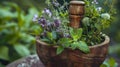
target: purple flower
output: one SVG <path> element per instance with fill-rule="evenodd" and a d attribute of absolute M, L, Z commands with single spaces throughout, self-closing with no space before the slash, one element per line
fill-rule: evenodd
<path fill-rule="evenodd" d="M 98 4 L 98 2 L 99 1 L 95 0 L 91 2 L 94 4 Z"/>
<path fill-rule="evenodd" d="M 43 27 L 48 24 L 47 23 L 47 22 L 45 18 L 43 17 L 42 17 L 38 19 L 38 23 Z"/>
<path fill-rule="evenodd" d="M 49 18 L 50 17 L 52 16 L 52 12 L 47 8 L 46 7 L 43 11 L 44 14 L 48 14 Z"/>
<path fill-rule="evenodd" d="M 33 17 L 32 21 L 34 22 L 38 21 L 38 14 L 35 14 Z"/>
<path fill-rule="evenodd" d="M 54 22 L 55 26 L 58 27 L 60 26 L 61 22 L 59 19 L 55 19 Z"/>

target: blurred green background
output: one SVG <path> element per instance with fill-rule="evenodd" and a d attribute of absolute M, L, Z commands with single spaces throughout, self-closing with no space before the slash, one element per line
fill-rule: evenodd
<path fill-rule="evenodd" d="M 22 57 L 24 57 L 32 54 L 36 54 L 35 47 L 35 36 L 31 33 L 29 32 L 33 32 L 37 33 L 39 29 L 39 26 L 34 24 L 32 21 L 32 18 L 34 14 L 38 14 L 40 13 L 39 11 L 46 7 L 44 3 L 45 0 L 0 0 L 0 67 L 1 67 L 10 63 Z M 108 57 L 112 57 L 118 62 L 116 63 L 120 63 L 120 31 L 120 18 L 119 20 L 120 14 L 120 0 L 116 0 L 115 8 L 117 8 L 117 13 L 115 22 L 113 22 L 109 29 L 106 29 L 105 33 L 110 36 L 111 40 L 110 46 L 109 49 L 109 53 Z M 61 0 L 57 0 L 59 1 Z M 99 0 L 101 1 L 103 0 Z"/>

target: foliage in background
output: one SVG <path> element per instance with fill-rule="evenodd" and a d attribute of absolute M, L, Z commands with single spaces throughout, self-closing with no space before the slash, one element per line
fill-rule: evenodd
<path fill-rule="evenodd" d="M 105 62 L 99 67 L 118 67 L 118 64 L 115 59 L 111 57 L 111 58 L 105 60 L 107 61 L 103 61 Z"/>
<path fill-rule="evenodd" d="M 37 33 L 40 29 L 39 26 L 35 25 L 34 23 L 34 26 L 32 22 L 31 24 L 31 20 L 33 16 L 35 13 L 38 14 L 40 13 L 33 7 L 29 8 L 28 11 L 24 12 L 26 11 L 21 10 L 21 9 L 17 4 L 9 2 L 4 2 L 4 5 L 0 5 L 0 59 L 6 60 L 8 61 L 12 61 L 18 59 L 18 58 L 26 56 L 32 54 L 30 53 L 35 53 L 34 49 L 33 51 L 34 47 L 35 39 L 29 32 Z"/>

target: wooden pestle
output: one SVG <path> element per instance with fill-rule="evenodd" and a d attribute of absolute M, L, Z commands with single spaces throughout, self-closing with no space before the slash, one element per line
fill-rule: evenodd
<path fill-rule="evenodd" d="M 80 28 L 81 26 L 81 21 L 84 15 L 84 11 L 85 13 L 84 8 L 85 3 L 82 1 L 76 1 L 72 0 L 71 2 L 70 0 L 69 13 L 70 26 L 74 28 Z"/>

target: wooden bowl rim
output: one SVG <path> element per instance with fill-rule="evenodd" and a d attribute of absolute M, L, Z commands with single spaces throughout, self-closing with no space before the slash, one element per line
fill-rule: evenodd
<path fill-rule="evenodd" d="M 102 46 L 108 44 L 110 42 L 110 38 L 106 35 L 103 37 L 105 38 L 104 42 L 101 43 L 96 45 L 90 46 L 88 47 L 90 48 L 94 48 Z M 37 35 L 36 42 L 38 43 L 45 46 L 46 46 L 50 45 L 44 42 L 39 40 Z M 59 46 L 53 46 L 51 47 L 57 48 Z"/>

